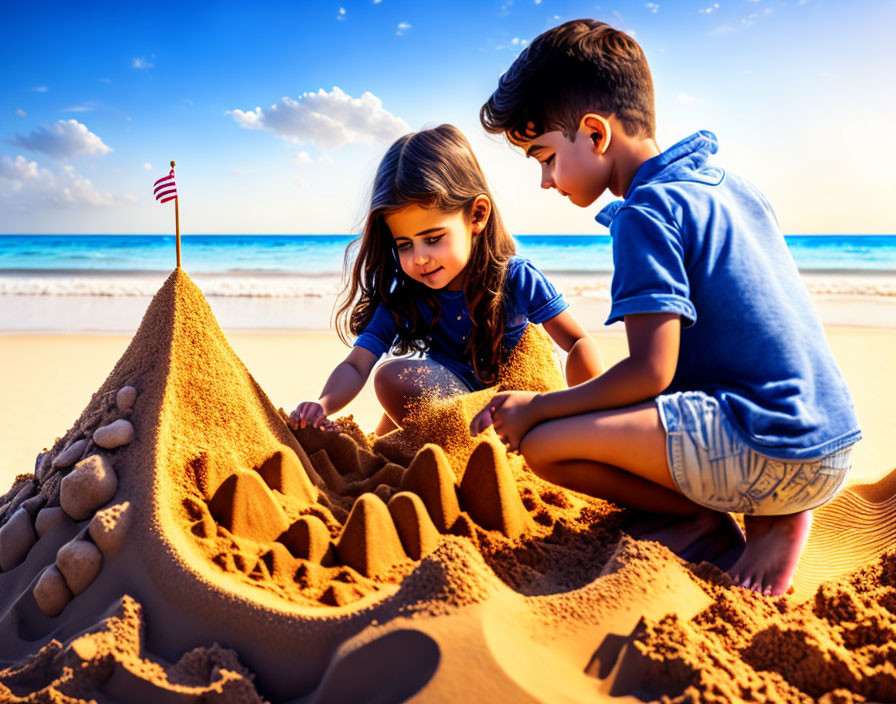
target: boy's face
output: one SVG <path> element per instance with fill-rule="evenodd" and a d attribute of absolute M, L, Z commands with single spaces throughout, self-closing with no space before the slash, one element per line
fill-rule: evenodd
<path fill-rule="evenodd" d="M 597 145 L 593 131 L 580 126 L 573 141 L 568 140 L 560 130 L 550 131 L 526 141 L 513 141 L 516 145 L 523 149 L 527 157 L 535 158 L 541 164 L 541 187 L 547 189 L 556 188 L 561 195 L 568 197 L 571 202 L 580 207 L 589 207 L 608 187 L 612 171 L 612 162 Z"/>

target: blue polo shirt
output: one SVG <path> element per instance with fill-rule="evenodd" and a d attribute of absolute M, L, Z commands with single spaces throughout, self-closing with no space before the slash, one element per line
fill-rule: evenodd
<path fill-rule="evenodd" d="M 674 313 L 681 316 L 682 330 L 677 370 L 668 391 L 700 390 L 714 397 L 747 444 L 761 453 L 775 458 L 794 460 L 818 458 L 854 443 L 861 437 L 850 393 L 829 349 L 821 325 L 768 202 L 753 185 L 707 162 L 719 147 L 713 133 L 701 130 L 641 165 L 623 200 L 612 202 L 595 218 L 611 230 L 614 263 L 611 309 L 607 325 L 638 313 Z"/>
<path fill-rule="evenodd" d="M 509 260 L 504 286 L 506 320 L 503 344 L 506 349 L 511 349 L 517 344 L 529 322 L 540 324 L 554 317 L 568 307 L 568 303 L 544 275 L 525 258 L 514 256 Z M 432 331 L 428 355 L 459 377 L 473 391 L 486 387 L 476 376 L 470 356 L 465 349 L 472 326 L 463 291 L 436 290 L 441 306 L 440 318 Z M 368 350 L 378 357 L 389 351 L 397 340 L 396 324 L 390 312 L 381 305 L 354 344 Z M 431 323 L 433 316 L 429 308 L 422 304 L 418 307 L 427 323 Z"/>

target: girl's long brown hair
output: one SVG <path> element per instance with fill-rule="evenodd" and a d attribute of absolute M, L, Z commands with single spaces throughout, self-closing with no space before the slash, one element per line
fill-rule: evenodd
<path fill-rule="evenodd" d="M 478 162 L 466 138 L 455 126 L 445 124 L 438 127 L 402 136 L 391 146 L 379 165 L 374 182 L 369 211 L 362 234 L 346 250 L 345 267 L 352 272 L 341 294 L 336 316 L 337 332 L 346 344 L 365 329 L 379 306 L 385 306 L 396 322 L 398 340 L 393 349 L 399 354 L 428 350 L 431 330 L 437 323 L 441 311 L 438 297 L 432 289 L 408 277 L 401 268 L 393 237 L 385 222 L 385 216 L 413 204 L 450 213 L 461 211 L 469 217 L 476 197 L 485 194 L 492 202 L 491 214 L 483 231 L 473 235 L 470 257 L 462 278 L 464 296 L 473 326 L 466 348 L 477 376 L 485 384 L 496 383 L 498 366 L 507 352 L 501 347 L 506 318 L 503 286 L 508 262 L 515 252 L 514 242 L 505 229 Z M 433 322 L 428 326 L 418 307 L 421 302 L 433 312 Z"/>

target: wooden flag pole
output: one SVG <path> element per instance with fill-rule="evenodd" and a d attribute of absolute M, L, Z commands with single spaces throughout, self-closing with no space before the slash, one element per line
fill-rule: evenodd
<path fill-rule="evenodd" d="M 175 197 L 176 230 L 176 248 L 177 268 L 181 268 L 181 250 L 179 224 L 179 210 L 178 205 L 179 201 L 178 197 Z M 175 161 L 172 159 L 171 164 L 172 172 L 175 166 Z"/>

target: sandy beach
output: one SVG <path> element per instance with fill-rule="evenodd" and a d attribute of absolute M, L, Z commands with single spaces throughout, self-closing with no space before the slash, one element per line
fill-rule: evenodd
<path fill-rule="evenodd" d="M 896 384 L 890 369 L 896 349 L 896 330 L 828 326 L 829 341 L 852 389 L 865 439 L 856 449 L 851 485 L 817 514 L 790 593 L 772 599 L 733 586 L 723 570 L 740 546 L 729 531 L 672 551 L 662 541 L 632 539 L 645 520 L 606 502 L 549 485 L 530 473 L 519 455 L 508 454 L 491 430 L 474 439 L 463 431 L 494 390 L 419 405 L 406 429 L 375 439 L 367 434 L 380 414 L 370 388 L 349 407 L 337 433 L 289 430 L 279 409 L 316 396 L 326 374 L 346 351 L 332 334 L 224 333 L 201 290 L 182 271 L 173 273 L 152 300 L 136 334 L 10 334 L 0 337 L 2 470 L 0 539 L 0 700 L 12 702 L 201 702 L 504 701 L 827 702 L 895 701 L 896 683 L 890 652 L 896 635 L 896 485 L 896 446 L 889 411 Z M 553 350 L 544 336 L 532 328 L 500 373 L 504 387 L 549 390 L 563 384 Z M 613 331 L 595 334 L 609 365 L 625 355 L 625 338 Z M 668 537 L 674 521 L 654 533 Z"/>
<path fill-rule="evenodd" d="M 16 474 L 32 471 L 35 456 L 74 420 L 132 340 L 129 334 L 9 334 L 0 336 L 0 387 L 13 402 L 0 405 L 0 486 L 8 486 Z M 889 418 L 892 399 L 896 398 L 896 380 L 892 360 L 896 358 L 896 329 L 828 326 L 825 333 L 853 395 L 864 437 L 855 450 L 854 481 L 875 481 L 896 465 L 896 433 Z M 348 350 L 332 332 L 227 332 L 228 340 L 275 405 L 290 411 L 300 400 L 316 399 L 327 375 Z M 361 428 L 372 431 L 382 413 L 370 385 L 341 413 L 354 415 Z M 608 367 L 626 355 L 626 342 L 621 330 L 592 329 Z"/>

